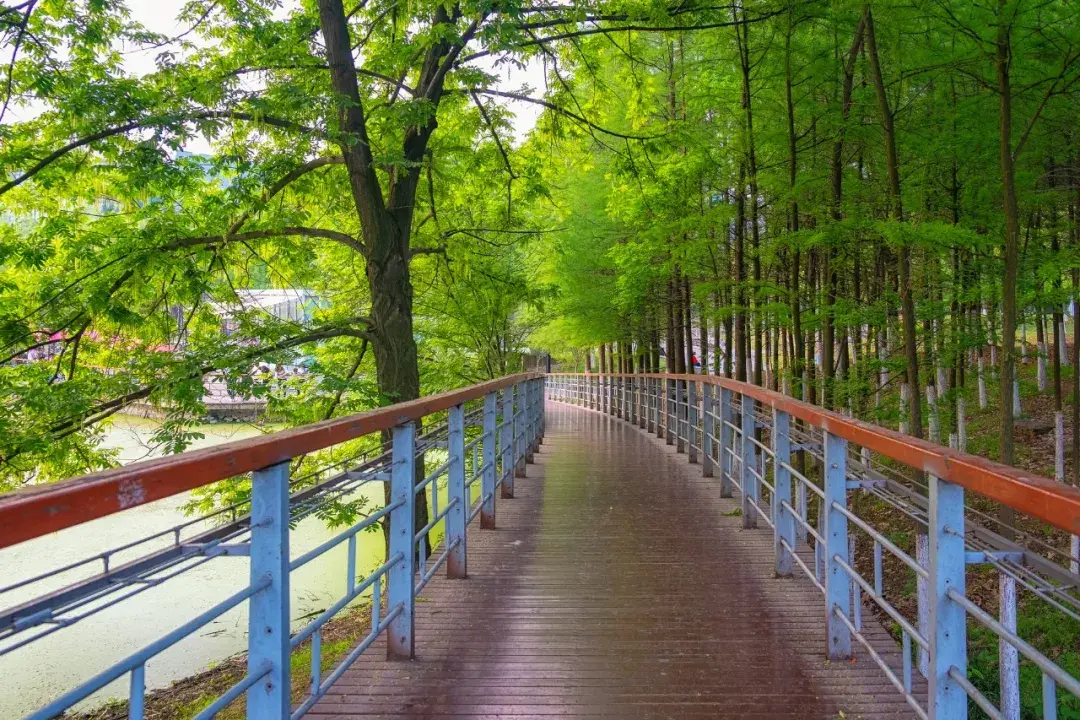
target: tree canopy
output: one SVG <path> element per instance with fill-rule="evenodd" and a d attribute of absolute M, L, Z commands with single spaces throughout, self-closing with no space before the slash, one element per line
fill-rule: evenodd
<path fill-rule="evenodd" d="M 724 4 L 659 0 L 543 2 L 336 0 L 191 0 L 181 10 L 181 30 L 171 37 L 137 23 L 122 2 L 29 0 L 0 8 L 7 60 L 0 78 L 0 393 L 0 482 L 5 488 L 64 477 L 115 462 L 99 443 L 107 418 L 143 401 L 168 413 L 157 438 L 168 451 L 184 449 L 203 410 L 208 377 L 242 396 L 266 397 L 285 423 L 310 422 L 513 371 L 527 352 L 548 352 L 565 365 L 613 367 L 694 371 L 693 362 L 885 423 L 901 412 L 914 435 L 937 422 L 939 439 L 962 422 L 958 404 L 975 394 L 973 377 L 1000 382 L 999 397 L 1011 397 L 1018 325 L 1036 325 L 1038 350 L 1055 365 L 1057 409 L 1063 408 L 1058 347 L 1064 347 L 1063 307 L 1079 287 L 1078 262 L 1080 11 L 1069 2 L 747 0 Z M 301 289 L 313 299 L 302 318 L 282 318 L 243 301 L 248 290 Z M 252 370 L 260 363 L 299 361 L 311 368 L 282 395 Z M 1000 459 L 1012 461 L 1012 404 L 1002 402 Z M 516 130 L 513 108 L 529 103 L 543 111 L 526 136 Z M 543 88 L 515 82 L 527 67 L 542 67 Z M 152 70 L 135 72 L 127 59 L 135 52 L 155 58 Z M 880 400 L 903 383 L 905 408 Z"/>

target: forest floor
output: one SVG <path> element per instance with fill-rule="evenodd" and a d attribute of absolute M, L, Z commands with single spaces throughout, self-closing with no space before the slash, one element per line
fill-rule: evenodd
<path fill-rule="evenodd" d="M 1053 363 L 1049 360 L 1047 390 L 1038 391 L 1037 362 L 1031 350 L 1027 362 L 1020 364 L 1021 418 L 1014 432 L 1015 467 L 1053 479 L 1055 459 Z M 1018 634 L 1075 677 L 1080 677 L 1080 624 L 1028 591 L 1018 587 Z M 986 379 L 988 401 L 986 410 L 978 407 L 975 373 L 970 373 L 967 382 L 967 452 L 998 461 L 1000 454 L 1000 411 L 997 374 L 988 364 Z M 980 624 L 968 622 L 969 678 L 993 703 L 999 701 L 999 644 L 997 636 Z M 913 558 L 918 527 L 911 519 L 873 496 L 860 494 L 851 500 L 857 513 Z M 914 621 L 918 617 L 916 576 L 899 560 L 885 552 L 883 562 L 884 595 L 904 617 Z M 1059 551 L 1058 556 L 1045 549 L 1040 553 L 1067 567 L 1068 534 L 1026 516 L 1018 516 L 1014 525 L 1028 547 L 1048 546 Z M 974 565 L 968 570 L 966 595 L 991 615 L 997 616 L 999 606 L 998 570 L 988 565 Z M 1021 659 L 1021 714 L 1025 720 L 1041 718 L 1041 673 L 1031 662 Z M 1073 430 L 1070 422 L 1072 375 L 1071 367 L 1061 366 L 1065 414 L 1065 482 L 1071 484 L 1072 462 L 1069 452 Z M 856 567 L 866 578 L 873 575 L 873 540 L 861 532 L 857 536 Z M 1000 529 L 993 524 L 998 512 L 997 504 L 969 493 L 967 503 L 986 516 L 985 525 L 992 530 Z M 1059 692 L 1058 717 L 1080 719 L 1080 699 Z M 870 600 L 863 605 L 888 625 L 899 642 L 903 631 Z M 942 432 L 946 437 L 952 422 L 952 414 L 942 413 Z M 899 393 L 883 398 L 883 405 L 899 405 Z M 971 718 L 987 717 L 972 703 Z"/>

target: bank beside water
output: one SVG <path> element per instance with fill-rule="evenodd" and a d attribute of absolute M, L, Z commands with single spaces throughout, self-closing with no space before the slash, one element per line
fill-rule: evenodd
<path fill-rule="evenodd" d="M 248 560 L 243 557 L 219 557 L 31 644 L 0 657 L 4 692 L 0 693 L 0 718 L 21 718 L 203 612 L 248 584 Z M 74 562 L 191 519 L 182 511 L 190 496 L 184 493 L 0 550 L 0 575 L 4 585 Z M 147 689 L 168 687 L 172 682 L 198 674 L 247 647 L 247 607 L 244 603 L 146 663 Z M 345 592 L 347 547 L 343 544 L 310 562 L 290 575 L 294 625 L 326 608 Z M 118 416 L 106 435 L 105 444 L 118 450 L 120 461 L 126 464 L 157 455 L 151 440 L 159 422 L 148 418 Z M 101 571 L 97 564 L 0 596 L 0 606 L 9 607 Z M 205 437 L 194 442 L 191 450 L 262 434 L 268 429 L 249 424 L 219 424 L 194 428 Z M 323 542 L 334 534 L 320 518 L 310 517 L 299 522 L 290 535 L 290 554 L 295 557 Z M 361 533 L 358 537 L 357 567 L 361 571 L 379 565 L 384 551 L 380 533 Z M 87 710 L 115 697 L 127 697 L 126 675 L 103 689 L 79 707 Z M 111 561 L 117 565 L 170 543 L 169 537 L 159 543 L 140 546 L 135 553 L 120 554 Z"/>

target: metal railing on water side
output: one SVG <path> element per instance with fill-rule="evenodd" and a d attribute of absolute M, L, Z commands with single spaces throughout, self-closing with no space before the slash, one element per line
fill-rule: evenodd
<path fill-rule="evenodd" d="M 1015 596 L 1017 583 L 1069 619 L 1080 623 L 1080 560 L 1038 538 L 1022 545 L 991 529 L 993 517 L 964 503 L 967 490 L 1075 535 L 1080 533 L 1080 490 L 1037 476 L 843 416 L 766 389 L 719 376 L 663 374 L 549 374 L 547 387 L 550 398 L 614 415 L 657 435 L 700 466 L 705 478 L 719 474 L 719 495 L 730 498 L 739 489 L 743 527 L 756 528 L 759 520 L 772 529 L 777 577 L 791 576 L 796 566 L 825 595 L 826 656 L 834 661 L 852 657 L 852 640 L 861 644 L 920 718 L 957 720 L 968 717 L 969 700 L 992 719 L 1017 720 L 1020 716 L 1018 663 L 1021 656 L 1040 671 L 1042 718 L 1058 718 L 1059 689 L 1073 695 L 1073 708 L 1080 707 L 1080 681 L 1017 633 Z M 868 493 L 903 514 L 927 535 L 926 560 L 911 556 L 855 511 L 848 498 L 855 492 Z M 998 638 L 1001 670 L 1000 707 L 968 679 L 968 622 L 979 624 Z M 1003 594 L 1013 593 L 996 619 L 965 594 L 967 567 L 975 563 L 997 569 Z M 884 576 L 885 552 L 915 577 L 920 596 L 918 620 L 908 619 L 888 598 Z M 862 632 L 863 597 L 899 628 L 901 650 L 898 668 Z M 865 578 L 855 566 L 856 533 L 872 541 L 873 578 Z M 820 483 L 798 469 L 793 454 L 802 451 L 820 463 Z M 915 671 L 926 677 L 925 692 L 915 689 Z M 897 472 L 896 462 L 915 472 Z"/>
<path fill-rule="evenodd" d="M 383 633 L 387 636 L 388 657 L 406 660 L 414 655 L 413 610 L 417 595 L 444 564 L 451 579 L 467 577 L 467 527 L 478 514 L 483 528 L 495 528 L 496 492 L 512 498 L 515 476 L 522 477 L 543 435 L 544 378 L 536 374 L 522 374 L 351 416 L 106 471 L 0 496 L 0 548 L 5 547 L 225 479 L 252 473 L 250 506 L 231 506 L 206 517 L 226 521 L 207 532 L 189 535 L 196 519 L 53 570 L 0 587 L 0 606 L 4 595 L 100 562 L 102 573 L 0 611 L 0 655 L 12 652 L 220 556 L 249 556 L 249 582 L 245 588 L 27 716 L 36 720 L 55 717 L 115 680 L 129 676 L 129 718 L 145 716 L 146 662 L 233 608 L 249 603 L 247 674 L 197 715 L 208 719 L 245 694 L 248 719 L 301 718 L 358 657 Z M 389 503 L 309 551 L 290 559 L 290 524 L 367 483 L 389 483 Z M 289 573 L 344 542 L 348 547 L 345 595 L 297 631 L 291 634 Z M 389 449 L 373 458 L 363 457 L 316 485 L 291 493 L 290 466 L 292 459 L 375 433 L 389 435 Z M 324 679 L 322 672 L 322 628 L 336 614 L 367 591 L 371 591 L 371 630 Z M 386 519 L 391 523 L 388 558 L 370 574 L 357 577 L 357 534 Z M 290 651 L 309 640 L 312 648 L 309 692 L 294 711 L 290 694 Z M 120 565 L 110 562 L 118 553 L 171 537 L 171 545 Z M 432 513 L 424 527 L 416 528 L 414 498 L 431 486 Z M 415 466 L 429 449 L 445 450 L 446 460 L 418 480 Z M 446 525 L 442 544 L 426 556 L 429 536 L 440 522 Z M 417 438 L 416 422 L 435 415 L 434 427 Z M 448 501 L 439 507 L 438 479 L 446 478 Z"/>

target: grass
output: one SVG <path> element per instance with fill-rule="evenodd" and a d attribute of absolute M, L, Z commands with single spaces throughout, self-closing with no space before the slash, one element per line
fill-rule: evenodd
<path fill-rule="evenodd" d="M 247 667 L 246 654 L 238 654 L 201 673 L 178 681 L 166 688 L 150 692 L 146 697 L 145 716 L 146 720 L 190 720 L 245 676 Z M 324 679 L 356 644 L 370 631 L 370 603 L 345 610 L 324 624 L 320 668 Z M 309 639 L 293 650 L 290 660 L 291 676 L 291 697 L 294 705 L 304 700 L 309 692 L 312 646 Z M 72 720 L 126 720 L 128 716 L 128 701 L 111 701 L 87 713 L 70 713 L 63 716 Z M 244 720 L 246 711 L 244 701 L 241 697 L 216 716 L 222 720 Z"/>
<path fill-rule="evenodd" d="M 1020 590 L 1017 617 L 1018 634 L 1073 676 L 1080 677 L 1080 624 L 1031 593 Z M 975 373 L 968 375 L 968 453 L 996 460 L 1000 458 L 1000 422 L 998 381 L 988 364 L 986 380 L 988 403 L 985 411 L 978 408 Z M 968 676 L 976 687 L 996 705 L 1000 700 L 998 637 L 977 622 L 968 622 Z M 908 554 L 914 556 L 914 539 L 917 529 L 910 520 L 875 498 L 855 495 L 856 512 Z M 1054 477 L 1054 434 L 1015 430 L 1015 466 L 1046 477 Z M 905 618 L 917 619 L 916 583 L 914 573 L 886 552 L 883 561 L 885 595 Z M 1052 422 L 1054 412 L 1052 362 L 1048 361 L 1048 391 L 1038 391 L 1036 362 L 1033 358 L 1019 367 L 1023 417 Z M 998 572 L 990 566 L 973 566 L 968 569 L 966 594 L 989 614 L 998 615 Z M 1042 672 L 1032 663 L 1020 657 L 1021 717 L 1027 720 L 1042 718 Z M 1024 533 L 1063 551 L 1068 545 L 1068 535 L 1037 520 L 1021 515 L 1015 525 Z M 871 539 L 859 532 L 856 563 L 860 572 L 868 578 L 873 571 Z M 1080 699 L 1059 690 L 1057 713 L 1061 720 L 1080 720 Z M 883 397 L 883 421 L 894 427 L 898 417 L 899 392 Z M 1062 366 L 1062 384 L 1066 398 L 1066 448 L 1072 438 L 1068 418 L 1072 368 Z M 967 502 L 992 517 L 997 515 L 998 505 L 969 492 Z M 874 608 L 899 642 L 901 628 Z M 971 702 L 970 718 L 988 717 Z M 941 427 L 949 428 L 952 419 L 943 407 Z M 1070 477 L 1071 458 L 1066 457 L 1066 478 Z M 1062 563 L 1063 557 L 1051 558 Z"/>

